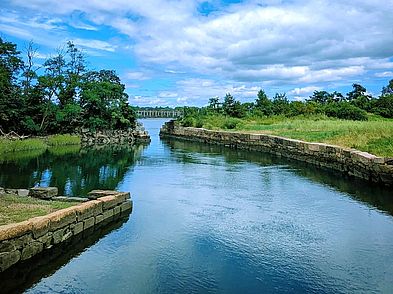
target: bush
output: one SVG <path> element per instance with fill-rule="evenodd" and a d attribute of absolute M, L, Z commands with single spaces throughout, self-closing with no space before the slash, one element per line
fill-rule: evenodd
<path fill-rule="evenodd" d="M 324 109 L 325 114 L 330 117 L 335 117 L 340 119 L 355 120 L 359 120 L 361 121 L 368 120 L 367 113 L 363 110 L 347 102 L 339 102 L 337 103 L 330 103 L 325 106 Z"/>
<path fill-rule="evenodd" d="M 390 95 L 386 95 L 382 96 L 374 102 L 374 107 L 373 112 L 387 118 L 393 118 L 393 94 L 388 94 Z"/>
<path fill-rule="evenodd" d="M 223 124 L 223 128 L 226 129 L 234 129 L 242 122 L 238 119 L 232 118 L 229 118 L 225 119 L 225 120 Z"/>
<path fill-rule="evenodd" d="M 193 127 L 196 123 L 196 119 L 194 117 L 186 116 L 188 117 L 184 117 L 181 121 L 181 125 L 184 127 Z"/>
<path fill-rule="evenodd" d="M 195 123 L 195 127 L 198 128 L 202 128 L 203 126 L 203 120 L 201 118 L 197 118 Z"/>

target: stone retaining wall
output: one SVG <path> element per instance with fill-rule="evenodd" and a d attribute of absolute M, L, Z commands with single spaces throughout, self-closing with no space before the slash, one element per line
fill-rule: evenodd
<path fill-rule="evenodd" d="M 126 144 L 131 145 L 137 142 L 150 142 L 150 138 L 148 134 L 145 130 L 136 128 L 138 129 L 132 130 L 133 129 L 127 130 L 104 130 L 100 131 L 92 132 L 87 129 L 80 130 L 79 134 L 81 138 L 81 144 L 89 146 L 94 145 L 119 144 Z"/>
<path fill-rule="evenodd" d="M 235 148 L 266 152 L 280 156 L 310 163 L 318 166 L 340 171 L 360 178 L 389 186 L 393 186 L 393 158 L 388 158 L 378 157 L 368 153 L 352 149 L 321 143 L 312 143 L 270 135 L 220 131 L 215 131 L 198 128 L 182 127 L 176 124 L 175 121 L 169 121 L 160 129 L 160 137 L 172 137 L 212 144 L 219 144 Z"/>
<path fill-rule="evenodd" d="M 130 212 L 132 208 L 132 203 L 129 192 L 103 191 L 92 191 L 91 197 L 100 196 L 96 200 L 92 200 L 40 217 L 36 217 L 23 222 L 0 226 L 0 272 L 4 271 L 17 263 L 28 259 L 50 248 L 67 240 L 73 236 L 93 227 L 103 224 L 107 224 L 112 221 L 117 219 L 123 213 Z"/>

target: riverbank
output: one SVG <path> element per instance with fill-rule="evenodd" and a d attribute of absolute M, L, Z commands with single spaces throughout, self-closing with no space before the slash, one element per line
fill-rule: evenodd
<path fill-rule="evenodd" d="M 44 149 L 45 150 L 51 147 L 59 146 L 76 145 L 80 145 L 81 141 L 80 137 L 76 135 L 63 134 L 59 135 L 53 135 L 45 137 L 39 137 L 23 139 L 14 140 L 2 138 L 0 138 L 0 155 L 5 153 L 23 151 Z"/>
<path fill-rule="evenodd" d="M 55 245 L 66 242 L 72 237 L 76 236 L 90 229 L 94 230 L 98 226 L 109 223 L 119 218 L 124 213 L 130 212 L 132 208 L 132 203 L 130 199 L 130 193 L 126 193 L 114 191 L 95 190 L 89 193 L 89 198 L 92 200 L 58 210 L 42 216 L 30 218 L 24 221 L 4 225 L 0 225 L 0 272 L 4 271 L 16 264 L 29 259 L 46 250 L 50 249 Z"/>
<path fill-rule="evenodd" d="M 393 186 L 393 162 L 392 158 L 379 157 L 368 153 L 353 149 L 328 144 L 318 143 L 313 143 L 271 135 L 241 132 L 217 131 L 200 128 L 187 127 L 183 127 L 174 121 L 169 121 L 161 128 L 160 137 L 173 137 L 187 140 L 198 141 L 210 144 L 218 144 L 227 146 L 233 148 L 245 149 L 265 152 L 310 163 L 318 166 L 342 172 L 355 177 L 389 186 Z"/>
<path fill-rule="evenodd" d="M 212 130 L 227 130 L 252 133 L 259 133 L 272 135 L 311 142 L 315 142 L 336 145 L 348 148 L 352 148 L 380 156 L 389 157 L 393 157 L 393 119 L 388 119 L 369 114 L 367 121 L 361 121 L 343 120 L 332 118 L 322 115 L 316 115 L 289 117 L 281 116 L 259 117 L 249 117 L 240 119 L 228 117 L 221 115 L 203 115 L 189 118 L 182 121 L 184 126 L 195 127 L 200 127 Z"/>
<path fill-rule="evenodd" d="M 136 129 L 130 130 L 106 130 L 93 132 L 86 129 L 82 129 L 79 134 L 64 134 L 52 135 L 44 137 L 37 137 L 21 139 L 16 139 L 0 138 L 0 155 L 3 154 L 21 151 L 40 150 L 46 150 L 52 147 L 61 146 L 81 146 L 104 145 L 111 145 L 125 144 L 132 145 L 136 143 L 146 143 L 150 142 L 149 134 L 144 130 L 142 126 L 138 126 Z"/>

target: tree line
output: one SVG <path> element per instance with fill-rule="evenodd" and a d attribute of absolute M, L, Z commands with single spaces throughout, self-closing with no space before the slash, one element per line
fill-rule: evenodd
<path fill-rule="evenodd" d="M 289 117 L 303 115 L 325 114 L 326 116 L 353 120 L 368 120 L 367 113 L 373 113 L 386 118 L 393 118 L 393 80 L 390 80 L 387 86 L 383 87 L 380 97 L 372 97 L 362 85 L 358 84 L 353 84 L 353 90 L 344 95 L 338 92 L 314 91 L 310 97 L 304 101 L 290 101 L 287 97 L 285 93 L 276 93 L 271 100 L 263 89 L 259 90 L 255 102 L 250 102 L 242 103 L 234 98 L 230 93 L 226 94 L 222 103 L 218 97 L 210 98 L 207 107 L 198 108 L 194 107 L 187 107 L 184 109 L 185 117 L 198 115 L 219 114 L 226 115 L 230 117 L 241 118 L 248 116 L 262 116 L 283 115 Z"/>
<path fill-rule="evenodd" d="M 21 56 L 21 52 L 17 48 L 16 44 L 0 39 L 0 127 L 5 132 L 13 131 L 24 134 L 43 135 L 59 133 L 72 133 L 79 128 L 100 129 L 123 129 L 135 126 L 135 114 L 132 108 L 128 103 L 128 96 L 125 92 L 125 87 L 114 70 L 88 70 L 86 58 L 82 51 L 71 42 L 69 42 L 41 64 L 36 63 L 37 55 L 37 50 L 32 42 L 27 45 L 25 61 Z"/>

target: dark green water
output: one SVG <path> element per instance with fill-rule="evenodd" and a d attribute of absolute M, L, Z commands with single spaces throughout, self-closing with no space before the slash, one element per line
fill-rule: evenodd
<path fill-rule="evenodd" d="M 19 159 L 3 159 L 0 165 L 0 186 L 25 187 L 35 185 L 56 185 L 67 195 L 83 195 L 93 188 L 106 188 L 131 191 L 134 202 L 134 211 L 125 223 L 62 262 L 55 270 L 47 265 L 36 276 L 34 285 L 26 284 L 28 293 L 269 293 L 393 293 L 393 194 L 391 190 L 374 186 L 334 173 L 319 170 L 306 165 L 277 158 L 267 155 L 173 140 L 159 141 L 158 132 L 163 120 L 144 120 L 144 124 L 152 136 L 151 145 L 125 149 L 54 150 L 39 154 L 22 154 Z"/>

